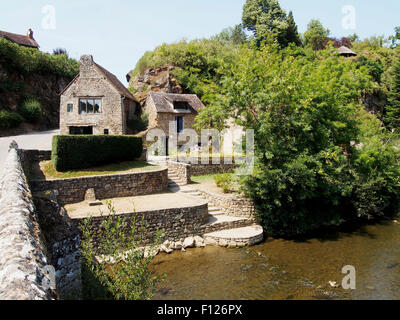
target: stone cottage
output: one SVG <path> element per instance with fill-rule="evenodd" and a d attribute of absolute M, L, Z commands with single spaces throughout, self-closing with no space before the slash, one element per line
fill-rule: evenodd
<path fill-rule="evenodd" d="M 32 48 L 39 49 L 39 45 L 38 44 L 34 38 L 32 29 L 29 29 L 27 35 L 21 35 L 3 31 L 0 30 L 0 37 L 12 42 L 21 46 Z"/>
<path fill-rule="evenodd" d="M 159 92 L 150 92 L 145 104 L 145 112 L 148 114 L 149 128 L 156 128 L 161 129 L 165 132 L 166 136 L 171 136 L 181 132 L 185 129 L 194 127 L 193 126 L 195 118 L 200 110 L 205 107 L 199 98 L 194 94 L 175 94 Z M 170 132 L 170 125 L 171 121 L 174 125 L 173 127 L 174 132 Z"/>
<path fill-rule="evenodd" d="M 119 135 L 128 133 L 127 125 L 127 121 L 140 113 L 140 105 L 135 98 L 123 84 L 119 81 L 117 77 L 96 63 L 91 55 L 83 55 L 80 60 L 80 72 L 60 94 L 60 128 L 61 134 L 101 134 Z"/>

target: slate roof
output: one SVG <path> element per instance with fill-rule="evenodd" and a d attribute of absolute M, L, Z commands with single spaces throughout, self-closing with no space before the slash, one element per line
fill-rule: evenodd
<path fill-rule="evenodd" d="M 104 75 L 107 79 L 118 91 L 121 95 L 124 95 L 129 98 L 135 101 L 137 101 L 135 97 L 133 95 L 119 80 L 116 76 L 101 66 L 96 63 L 94 63 Z"/>
<path fill-rule="evenodd" d="M 32 39 L 28 36 L 24 35 L 20 35 L 8 32 L 2 31 L 0 31 L 0 38 L 4 38 L 17 44 L 24 46 L 35 48 L 39 48 L 39 46 L 37 42 L 33 39 Z"/>
<path fill-rule="evenodd" d="M 133 95 L 119 80 L 116 76 L 98 64 L 94 62 L 93 63 L 105 77 L 114 87 L 119 93 L 136 102 L 138 102 L 136 98 Z M 79 78 L 80 74 L 79 74 L 61 91 L 60 95 L 61 95 Z"/>
<path fill-rule="evenodd" d="M 353 51 L 347 47 L 345 46 L 343 46 L 338 49 L 339 54 L 344 55 L 348 55 L 357 56 L 357 54 Z"/>
<path fill-rule="evenodd" d="M 197 114 L 201 108 L 205 107 L 197 95 L 193 94 L 174 94 L 159 92 L 151 92 L 149 96 L 153 101 L 157 112 L 160 113 L 193 113 Z M 178 110 L 174 109 L 174 102 L 186 102 L 189 106 L 189 110 Z"/>

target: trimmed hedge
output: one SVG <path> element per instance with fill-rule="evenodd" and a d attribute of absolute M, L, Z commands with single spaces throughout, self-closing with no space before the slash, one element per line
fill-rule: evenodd
<path fill-rule="evenodd" d="M 106 135 L 58 135 L 53 137 L 52 146 L 52 161 L 56 171 L 63 172 L 74 169 L 84 169 L 96 166 L 125 161 L 130 161 L 141 157 L 143 149 L 142 140 L 140 137 L 130 136 Z"/>

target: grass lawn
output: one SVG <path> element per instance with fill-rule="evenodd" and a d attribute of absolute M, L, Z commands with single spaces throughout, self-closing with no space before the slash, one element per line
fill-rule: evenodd
<path fill-rule="evenodd" d="M 58 179 L 73 178 L 87 176 L 106 175 L 120 173 L 127 173 L 147 171 L 157 170 L 162 167 L 154 165 L 148 163 L 144 161 L 130 161 L 118 163 L 110 164 L 93 168 L 82 169 L 78 170 L 73 170 L 65 172 L 58 172 L 54 167 L 51 161 L 44 161 L 39 163 L 40 169 L 35 172 L 32 178 L 37 179 Z"/>
<path fill-rule="evenodd" d="M 198 184 L 205 183 L 215 183 L 214 178 L 215 175 L 211 174 L 207 175 L 199 176 L 192 176 L 191 179 L 194 183 Z"/>

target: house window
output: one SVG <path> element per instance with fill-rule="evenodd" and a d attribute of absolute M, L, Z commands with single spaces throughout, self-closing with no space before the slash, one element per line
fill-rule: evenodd
<path fill-rule="evenodd" d="M 176 121 L 177 133 L 181 133 L 183 130 L 183 117 L 181 116 L 177 116 L 176 118 L 175 116 Z"/>
<path fill-rule="evenodd" d="M 185 101 L 176 101 L 172 104 L 174 105 L 174 109 L 181 110 L 188 110 L 189 108 L 189 104 Z"/>
<path fill-rule="evenodd" d="M 79 102 L 79 113 L 82 114 L 99 114 L 101 111 L 101 99 L 89 98 L 85 99 L 80 99 Z"/>
<path fill-rule="evenodd" d="M 73 112 L 73 104 L 67 104 L 67 112 L 69 113 Z"/>
<path fill-rule="evenodd" d="M 69 126 L 69 134 L 74 135 L 92 135 L 93 133 L 93 127 L 91 126 L 75 127 L 71 126 L 70 128 Z"/>
<path fill-rule="evenodd" d="M 104 129 L 104 135 L 109 135 L 109 129 Z"/>

